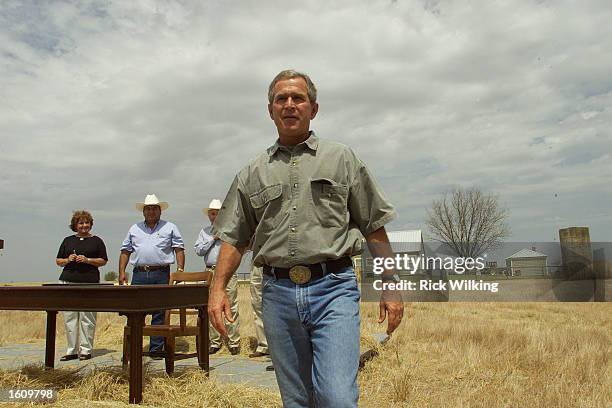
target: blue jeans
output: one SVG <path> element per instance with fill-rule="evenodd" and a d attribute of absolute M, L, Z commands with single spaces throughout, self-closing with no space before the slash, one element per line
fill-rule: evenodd
<path fill-rule="evenodd" d="M 133 272 L 131 285 L 169 284 L 169 271 L 153 270 L 148 272 Z M 164 348 L 164 338 L 160 336 L 150 336 L 149 352 L 161 352 Z M 165 311 L 161 311 L 153 312 L 151 323 L 153 325 L 160 325 L 164 323 Z"/>
<path fill-rule="evenodd" d="M 323 277 L 299 286 L 288 279 L 278 279 L 265 273 L 263 277 L 263 321 L 270 352 L 284 407 L 288 408 L 301 407 L 357 407 L 359 393 L 357 382 L 359 359 L 360 328 L 359 305 L 360 296 L 355 275 L 351 266 L 335 274 L 328 273 Z"/>

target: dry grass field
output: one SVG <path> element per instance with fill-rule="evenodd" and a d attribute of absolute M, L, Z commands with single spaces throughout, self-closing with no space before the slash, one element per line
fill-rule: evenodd
<path fill-rule="evenodd" d="M 380 349 L 380 355 L 369 363 L 359 376 L 361 393 L 360 406 L 371 407 L 612 407 L 611 353 L 612 305 L 608 303 L 587 304 L 569 303 L 408 303 L 405 320 L 390 342 Z M 195 369 L 173 378 L 168 378 L 162 373 L 147 375 L 143 405 L 171 407 L 207 406 L 216 407 L 280 407 L 279 394 L 265 390 L 215 382 Z M 20 386 L 29 388 L 48 386 L 60 389 L 60 396 L 56 406 L 124 406 L 128 392 L 125 374 L 118 368 L 96 370 L 86 377 L 72 370 L 45 371 L 36 366 L 19 371 L 0 371 L 0 388 Z M 31 342 L 43 342 L 45 319 L 43 312 L 0 312 L 0 345 Z M 112 314 L 99 314 L 95 346 L 120 350 L 124 319 Z M 240 288 L 242 330 L 243 335 L 242 354 L 247 355 L 253 346 L 254 331 L 250 309 L 248 285 Z M 368 336 L 383 329 L 376 324 L 377 304 L 362 304 L 362 347 L 368 348 L 374 345 Z M 62 322 L 58 318 L 58 344 L 62 344 L 64 337 Z"/>

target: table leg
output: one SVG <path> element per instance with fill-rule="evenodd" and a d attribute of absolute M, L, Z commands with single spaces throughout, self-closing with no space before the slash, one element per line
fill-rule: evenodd
<path fill-rule="evenodd" d="M 210 348 L 209 339 L 209 322 L 208 317 L 207 308 L 201 307 L 198 310 L 199 341 L 199 364 L 202 370 L 206 371 L 207 375 L 209 372 L 209 346 Z"/>
<path fill-rule="evenodd" d="M 54 368 L 55 349 L 56 331 L 56 323 L 57 311 L 47 311 L 46 343 L 45 356 L 45 366 L 48 370 Z"/>
<path fill-rule="evenodd" d="M 129 369 L 129 403 L 140 403 L 142 400 L 142 384 L 143 380 L 142 365 L 142 349 L 143 339 L 142 337 L 144 321 L 145 316 L 144 313 L 128 313 L 128 325 L 130 329 L 130 347 L 129 358 L 130 362 Z"/>

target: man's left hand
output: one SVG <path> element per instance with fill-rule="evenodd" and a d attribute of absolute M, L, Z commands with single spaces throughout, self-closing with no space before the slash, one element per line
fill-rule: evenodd
<path fill-rule="evenodd" d="M 228 333 L 225 327 L 224 318 L 233 323 L 232 315 L 229 300 L 225 291 L 220 284 L 218 289 L 213 286 L 210 291 L 208 307 L 208 313 L 210 321 L 213 326 L 222 337 L 227 337 Z"/>
<path fill-rule="evenodd" d="M 381 296 L 380 303 L 380 314 L 378 322 L 379 324 L 384 322 L 387 315 L 388 317 L 387 335 L 390 335 L 399 325 L 403 317 L 404 307 L 401 295 L 398 291 L 392 290 L 384 290 Z"/>

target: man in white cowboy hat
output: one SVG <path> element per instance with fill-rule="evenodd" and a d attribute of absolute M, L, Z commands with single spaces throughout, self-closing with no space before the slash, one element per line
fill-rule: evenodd
<path fill-rule="evenodd" d="M 161 212 L 169 207 L 168 203 L 159 201 L 155 194 L 146 195 L 144 202 L 136 203 L 136 208 L 144 214 L 144 221 L 131 226 L 122 244 L 119 262 L 119 284 L 127 284 L 125 269 L 128 262 L 134 265 L 132 281 L 132 285 L 169 284 L 170 265 L 177 263 L 177 271 L 183 271 L 185 262 L 184 245 L 180 232 L 175 224 L 161 219 Z M 163 337 L 151 336 L 149 350 L 151 357 L 160 358 L 163 351 L 164 343 Z M 164 311 L 153 312 L 151 324 L 155 325 L 164 324 Z"/>
<path fill-rule="evenodd" d="M 208 207 L 203 209 L 203 213 L 208 216 L 211 225 L 203 227 L 194 246 L 196 254 L 204 258 L 206 270 L 214 273 L 221 244 L 221 242 L 217 236 L 212 234 L 212 226 L 222 205 L 220 199 L 213 199 L 210 203 Z M 230 300 L 233 322 L 225 321 L 225 326 L 228 332 L 229 344 L 229 350 L 232 355 L 237 355 L 240 351 L 240 334 L 239 334 L 237 277 L 234 275 L 226 287 L 226 292 Z M 209 354 L 214 354 L 220 350 L 222 346 L 222 339 L 219 332 L 210 324 L 210 345 Z"/>

